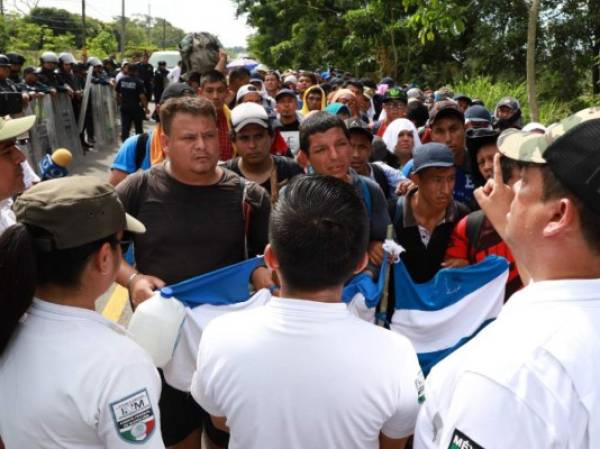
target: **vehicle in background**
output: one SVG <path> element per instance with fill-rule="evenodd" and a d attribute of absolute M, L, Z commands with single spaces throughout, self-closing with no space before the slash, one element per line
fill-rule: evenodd
<path fill-rule="evenodd" d="M 165 61 L 167 65 L 167 69 L 171 70 L 176 67 L 181 58 L 179 51 L 157 51 L 153 52 L 149 59 L 149 63 L 153 66 L 155 70 L 158 68 L 158 62 Z"/>

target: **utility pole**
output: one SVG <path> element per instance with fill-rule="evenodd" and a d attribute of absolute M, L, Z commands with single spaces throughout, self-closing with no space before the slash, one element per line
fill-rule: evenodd
<path fill-rule="evenodd" d="M 4 1 L 2 0 L 0 0 L 0 15 L 4 16 Z"/>
<path fill-rule="evenodd" d="M 162 49 L 165 50 L 166 46 L 166 19 L 163 18 L 163 28 L 162 45 Z M 3 0 L 0 0 L 1 1 Z"/>
<path fill-rule="evenodd" d="M 85 51 L 86 48 L 86 17 L 85 4 L 85 0 L 82 0 L 82 46 Z"/>
<path fill-rule="evenodd" d="M 121 35 L 120 48 L 121 56 L 122 58 L 125 50 L 125 30 L 126 26 L 125 19 L 125 0 L 122 0 L 122 5 L 121 26 Z"/>

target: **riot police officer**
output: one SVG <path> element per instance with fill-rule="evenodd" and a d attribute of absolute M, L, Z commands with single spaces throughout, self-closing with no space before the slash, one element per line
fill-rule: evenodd
<path fill-rule="evenodd" d="M 12 52 L 5 55 L 8 57 L 10 66 L 10 72 L 9 79 L 18 85 L 23 82 L 23 77 L 22 79 L 21 73 L 22 67 L 25 61 L 25 59 L 22 55 L 17 53 Z"/>
<path fill-rule="evenodd" d="M 20 92 L 20 90 L 14 82 L 9 79 L 10 71 L 10 63 L 8 57 L 0 53 L 0 93 L 4 94 L 0 98 L 0 115 L 16 114 L 21 112 L 24 104 L 29 100 L 29 95 L 24 92 Z"/>
<path fill-rule="evenodd" d="M 57 65 L 59 61 L 57 55 L 53 52 L 44 52 L 40 58 L 40 62 L 41 66 L 37 73 L 40 82 L 50 87 L 54 92 L 52 93 L 61 92 L 66 92 L 72 95 L 72 91 L 71 88 L 64 84 L 56 72 Z"/>

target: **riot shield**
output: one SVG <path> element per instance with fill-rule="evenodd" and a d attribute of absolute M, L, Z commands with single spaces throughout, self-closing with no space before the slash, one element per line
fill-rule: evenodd
<path fill-rule="evenodd" d="M 118 144 L 118 131 L 116 118 L 117 116 L 115 93 L 110 85 L 92 84 L 90 91 L 91 95 L 91 104 L 92 110 L 94 125 L 94 134 L 98 150 L 113 150 Z"/>
<path fill-rule="evenodd" d="M 48 133 L 48 121 L 47 112 L 44 106 L 44 98 L 37 97 L 30 101 L 27 106 L 25 111 L 25 115 L 36 115 L 35 125 L 30 129 L 27 155 L 28 161 L 33 169 L 38 172 L 39 163 L 45 155 L 52 151 L 52 147 Z"/>
<path fill-rule="evenodd" d="M 48 135 L 52 149 L 63 148 L 70 150 L 73 156 L 73 162 L 76 163 L 83 154 L 78 128 L 76 124 L 70 97 L 65 93 L 59 93 L 53 96 L 51 95 L 45 95 L 43 99 L 43 106 L 47 121 L 47 127 Z"/>
<path fill-rule="evenodd" d="M 88 70 L 84 87 L 83 92 L 82 101 L 80 109 L 80 113 L 78 118 L 78 123 L 79 133 L 83 132 L 85 125 L 85 117 L 89 106 L 90 90 L 92 85 L 91 81 L 93 73 L 93 67 L 89 67 Z"/>

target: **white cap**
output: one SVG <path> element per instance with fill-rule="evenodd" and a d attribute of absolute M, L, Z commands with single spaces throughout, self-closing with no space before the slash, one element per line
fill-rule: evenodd
<path fill-rule="evenodd" d="M 242 103 L 234 108 L 231 113 L 231 121 L 235 132 L 238 132 L 249 124 L 256 124 L 265 128 L 269 128 L 269 119 L 265 109 L 262 106 L 252 102 Z"/>
<path fill-rule="evenodd" d="M 283 82 L 283 84 L 290 83 L 297 84 L 298 80 L 295 75 L 290 75 L 286 76 Z"/>
<path fill-rule="evenodd" d="M 531 122 L 529 123 L 523 127 L 522 131 L 527 132 L 538 131 L 542 131 L 540 132 L 545 133 L 547 129 L 544 125 L 538 122 Z"/>
<path fill-rule="evenodd" d="M 240 87 L 236 95 L 236 103 L 240 103 L 244 96 L 250 93 L 258 93 L 261 97 L 262 98 L 263 96 L 261 91 L 255 86 L 251 84 L 247 84 L 241 87 Z"/>

